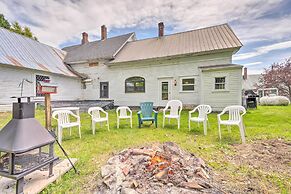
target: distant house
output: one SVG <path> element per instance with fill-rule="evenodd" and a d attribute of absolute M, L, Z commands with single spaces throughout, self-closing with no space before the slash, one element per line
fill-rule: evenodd
<path fill-rule="evenodd" d="M 243 91 L 247 91 L 245 92 L 251 91 L 259 95 L 259 98 L 264 96 L 277 95 L 278 95 L 278 89 L 276 88 L 258 88 L 259 82 L 259 80 L 261 76 L 261 74 L 253 74 L 247 75 L 247 69 L 245 68 L 244 67 L 243 85 Z"/>
<path fill-rule="evenodd" d="M 232 64 L 232 56 L 243 46 L 228 24 L 215 26 L 168 35 L 164 35 L 164 23 L 159 23 L 158 37 L 141 40 L 136 40 L 135 32 L 114 37 L 107 38 L 106 26 L 101 26 L 101 40 L 89 42 L 87 33 L 83 32 L 81 44 L 70 46 L 59 50 L 1 29 L 1 57 L 6 55 L 5 61 L 0 61 L 1 67 L 8 71 L 6 75 L 10 74 L 7 85 L 0 84 L 4 90 L 11 87 L 12 89 L 3 95 L 1 90 L 0 102 L 19 92 L 17 85 L 22 79 L 27 77 L 35 83 L 38 75 L 48 76 L 60 86 L 58 95 L 52 97 L 56 100 L 113 100 L 116 106 L 124 105 L 137 106 L 143 101 L 153 101 L 155 106 L 164 106 L 168 100 L 179 99 L 186 105 L 209 104 L 217 111 L 228 105 L 242 104 L 242 65 Z M 35 86 L 27 85 L 25 91 L 35 95 Z M 8 60 L 7 56 L 12 56 L 15 60 Z M 2 44 L 7 45 L 2 49 Z M 1 76 L 1 81 L 6 79 Z"/>

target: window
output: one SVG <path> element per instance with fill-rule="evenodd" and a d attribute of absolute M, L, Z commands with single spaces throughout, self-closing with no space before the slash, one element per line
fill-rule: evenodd
<path fill-rule="evenodd" d="M 36 75 L 36 96 L 39 97 L 43 97 L 44 95 L 40 93 L 38 93 L 38 88 L 37 90 L 38 83 L 39 81 L 50 80 L 50 77 L 49 76 L 41 75 Z"/>
<path fill-rule="evenodd" d="M 125 93 L 144 93 L 145 91 L 145 79 L 141 77 L 130 77 L 125 80 Z"/>
<path fill-rule="evenodd" d="M 195 79 L 191 77 L 192 78 L 182 78 L 181 85 L 182 85 L 181 88 L 182 91 L 194 91 L 195 89 Z"/>
<path fill-rule="evenodd" d="M 225 82 L 226 78 L 224 77 L 216 77 L 215 80 L 215 90 L 224 90 L 225 88 Z"/>

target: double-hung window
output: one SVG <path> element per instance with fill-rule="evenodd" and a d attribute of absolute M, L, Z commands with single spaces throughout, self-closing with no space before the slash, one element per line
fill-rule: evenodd
<path fill-rule="evenodd" d="M 195 89 L 195 78 L 193 77 L 186 77 L 188 78 L 184 77 L 186 78 L 181 78 L 181 91 L 194 91 Z"/>
<path fill-rule="evenodd" d="M 215 77 L 215 90 L 225 90 L 226 88 L 226 77 Z"/>

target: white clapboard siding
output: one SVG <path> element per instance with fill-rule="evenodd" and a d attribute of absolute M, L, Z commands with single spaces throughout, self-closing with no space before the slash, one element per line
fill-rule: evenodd
<path fill-rule="evenodd" d="M 11 67 L 5 66 L 0 65 L 0 78 L 1 82 L 0 87 L 0 104 L 10 104 L 14 101 L 9 97 L 14 96 L 20 96 L 20 89 L 19 84 L 23 79 L 27 79 L 34 82 L 32 84 L 24 82 L 23 92 L 23 96 L 35 96 L 35 75 L 37 74 L 42 75 L 46 75 L 50 76 L 51 82 L 58 85 L 58 94 L 52 94 L 52 100 L 75 100 L 82 99 L 81 92 L 82 94 L 81 87 L 81 83 L 79 78 L 74 78 L 66 76 L 39 71 L 31 69 L 27 69 L 16 67 Z"/>
<path fill-rule="evenodd" d="M 156 106 L 162 106 L 166 104 L 159 99 L 160 95 L 159 80 L 163 78 L 170 78 L 177 81 L 177 85 L 175 87 L 173 81 L 172 86 L 172 99 L 179 99 L 186 105 L 196 105 L 200 103 L 200 97 L 202 89 L 201 88 L 201 79 L 199 67 L 220 64 L 227 64 L 231 63 L 232 53 L 230 52 L 225 52 L 223 53 L 211 54 L 207 55 L 186 57 L 160 61 L 148 61 L 127 63 L 115 65 L 105 65 L 101 61 L 98 66 L 89 67 L 89 64 L 76 64 L 72 67 L 77 71 L 86 74 L 93 80 L 91 84 L 87 84 L 86 89 L 83 90 L 83 95 L 85 99 L 90 100 L 99 99 L 100 91 L 100 82 L 109 82 L 109 99 L 113 99 L 116 105 L 138 106 L 141 101 L 153 101 Z M 140 76 L 145 78 L 145 93 L 125 93 L 125 79 L 133 76 Z M 193 92 L 180 92 L 180 79 L 183 77 L 190 77 L 194 76 L 196 80 L 195 91 Z M 235 99 L 229 99 L 232 101 L 237 101 L 237 96 L 234 96 Z M 238 88 L 237 89 L 237 93 L 242 91 Z"/>
<path fill-rule="evenodd" d="M 231 105 L 241 105 L 241 103 L 242 97 L 241 99 L 242 91 L 242 72 L 240 68 L 228 68 L 230 69 L 217 70 L 203 71 L 202 74 L 202 80 L 201 87 L 203 88 L 201 98 L 201 103 L 211 105 L 214 111 L 219 111 L 223 109 L 225 107 Z M 216 90 L 214 89 L 215 85 L 215 77 L 223 77 L 225 76 L 226 78 L 226 89 L 224 90 Z"/>

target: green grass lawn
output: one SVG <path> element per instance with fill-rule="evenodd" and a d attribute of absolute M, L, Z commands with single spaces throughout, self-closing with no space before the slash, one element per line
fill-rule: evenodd
<path fill-rule="evenodd" d="M 181 117 L 181 130 L 177 129 L 176 121 L 172 120 L 171 124 L 167 124 L 163 130 L 162 125 L 162 113 L 159 113 L 158 122 L 158 128 L 154 128 L 154 125 L 146 124 L 140 129 L 138 128 L 136 112 L 133 112 L 133 128 L 129 128 L 129 122 L 121 121 L 120 129 L 116 129 L 116 118 L 115 111 L 109 111 L 110 127 L 109 133 L 105 125 L 100 128 L 99 124 L 96 125 L 96 134 L 92 135 L 90 116 L 85 113 L 81 113 L 82 135 L 82 139 L 79 139 L 77 129 L 73 130 L 72 136 L 69 136 L 68 130 L 64 130 L 63 141 L 63 146 L 71 157 L 78 159 L 77 166 L 81 174 L 76 175 L 73 170 L 69 172 L 56 182 L 47 188 L 43 193 L 87 193 L 93 191 L 99 178 L 100 168 L 112 154 L 116 153 L 126 148 L 150 144 L 154 142 L 161 142 L 172 141 L 178 144 L 183 148 L 191 152 L 204 159 L 209 166 L 213 168 L 215 172 L 222 173 L 236 181 L 242 180 L 246 177 L 254 178 L 258 180 L 262 186 L 267 188 L 272 187 L 276 191 L 283 193 L 290 193 L 290 175 L 285 175 L 257 170 L 252 170 L 247 165 L 243 166 L 238 166 L 224 159 L 226 155 L 231 155 L 233 151 L 233 145 L 241 143 L 239 131 L 237 127 L 233 127 L 231 133 L 228 132 L 226 127 L 222 126 L 222 140 L 220 141 L 218 137 L 217 120 L 216 112 L 209 116 L 210 124 L 207 137 L 203 135 L 203 126 L 198 127 L 196 123 L 192 123 L 192 129 L 188 132 L 188 111 L 183 111 Z M 244 119 L 246 127 L 247 139 L 247 144 L 251 144 L 253 141 L 280 138 L 290 142 L 291 140 L 291 106 L 285 107 L 277 107 L 260 107 L 256 110 L 249 110 Z M 0 113 L 0 129 L 9 121 L 11 116 L 9 113 Z M 44 121 L 44 111 L 37 110 L 36 115 L 37 118 L 43 125 Z M 56 145 L 56 152 L 58 156 L 63 157 L 63 154 Z M 56 127 L 56 122 L 54 121 L 52 126 Z"/>

